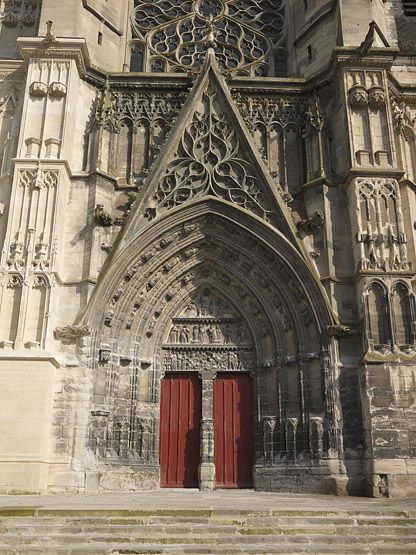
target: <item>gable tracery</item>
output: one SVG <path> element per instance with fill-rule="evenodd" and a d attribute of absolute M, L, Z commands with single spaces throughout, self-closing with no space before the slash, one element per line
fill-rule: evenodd
<path fill-rule="evenodd" d="M 298 99 L 287 97 L 249 96 L 235 93 L 234 97 L 237 106 L 247 126 L 253 137 L 259 153 L 267 164 L 272 176 L 284 191 L 291 193 L 296 192 L 304 181 L 306 172 L 312 168 L 305 168 L 304 159 L 305 144 L 303 140 L 307 121 L 308 103 L 307 99 Z"/>
<path fill-rule="evenodd" d="M 96 142 L 108 144 L 107 155 L 102 154 L 100 158 L 101 169 L 108 173 L 113 173 L 120 179 L 124 179 L 127 184 L 141 186 L 143 178 L 147 175 L 153 161 L 163 147 L 185 99 L 184 93 L 151 93 L 122 90 L 112 88 L 107 84 L 98 101 L 95 111 L 94 120 L 102 131 L 102 137 L 97 137 L 98 127 L 93 125 L 90 131 L 89 163 L 92 168 L 97 162 Z"/>
<path fill-rule="evenodd" d="M 270 218 L 270 208 L 267 207 L 266 200 L 254 168 L 244 157 L 239 138 L 225 115 L 218 106 L 217 94 L 209 88 L 203 95 L 200 105 L 194 114 L 193 120 L 187 127 L 181 138 L 178 148 L 170 163 L 154 197 L 161 209 L 170 209 L 196 197 L 211 195 L 228 201 L 244 208 L 267 220 Z"/>

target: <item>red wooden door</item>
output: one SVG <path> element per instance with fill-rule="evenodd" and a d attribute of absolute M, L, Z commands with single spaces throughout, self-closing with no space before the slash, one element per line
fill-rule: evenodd
<path fill-rule="evenodd" d="M 201 394 L 201 381 L 196 374 L 172 374 L 166 376 L 161 383 L 160 455 L 161 487 L 198 487 L 198 470 L 200 459 L 200 428 L 202 399 Z"/>
<path fill-rule="evenodd" d="M 224 488 L 247 488 L 252 487 L 253 483 L 252 471 L 253 467 L 254 443 L 253 422 L 253 380 L 248 374 L 219 374 L 214 381 L 214 456 L 216 471 L 216 486 Z"/>

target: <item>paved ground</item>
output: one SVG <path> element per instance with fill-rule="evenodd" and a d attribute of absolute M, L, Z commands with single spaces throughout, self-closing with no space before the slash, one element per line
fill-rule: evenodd
<path fill-rule="evenodd" d="M 319 495 L 281 494 L 265 492 L 255 492 L 251 490 L 221 490 L 210 493 L 203 493 L 197 490 L 172 490 L 146 492 L 124 493 L 106 493 L 94 495 L 13 496 L 0 496 L 0 508 L 30 508 L 65 509 L 134 509 L 138 510 L 177 509 L 189 509 L 242 510 L 246 509 L 257 510 L 280 510 L 289 511 L 293 510 L 376 511 L 416 511 L 416 500 L 394 499 L 376 499 L 356 497 L 338 497 Z"/>

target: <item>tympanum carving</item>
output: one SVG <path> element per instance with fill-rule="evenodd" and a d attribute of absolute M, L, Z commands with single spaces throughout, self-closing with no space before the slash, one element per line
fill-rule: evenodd
<path fill-rule="evenodd" d="M 210 289 L 205 289 L 202 293 L 194 297 L 178 317 L 173 319 L 166 342 L 164 346 L 164 372 L 177 371 L 226 370 L 254 370 L 254 359 L 252 341 L 249 332 L 241 319 L 228 304 L 211 293 Z"/>

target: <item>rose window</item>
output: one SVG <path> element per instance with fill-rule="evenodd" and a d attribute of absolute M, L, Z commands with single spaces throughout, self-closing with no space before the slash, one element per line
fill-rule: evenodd
<path fill-rule="evenodd" d="M 136 50 L 140 44 L 145 71 L 196 72 L 203 64 L 208 46 L 215 50 L 217 60 L 222 70 L 237 75 L 264 75 L 273 74 L 276 59 L 284 52 L 286 30 L 285 9 L 285 0 L 137 0 L 132 19 L 133 30 L 135 37 L 134 43 Z"/>

